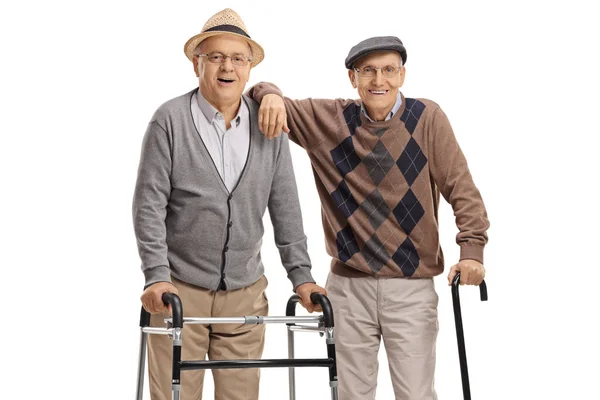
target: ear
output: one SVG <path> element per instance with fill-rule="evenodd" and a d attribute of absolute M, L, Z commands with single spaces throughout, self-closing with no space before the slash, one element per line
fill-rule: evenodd
<path fill-rule="evenodd" d="M 403 65 L 399 74 L 399 88 L 403 86 L 404 81 L 406 72 L 406 70 L 404 66 Z"/>
<path fill-rule="evenodd" d="M 243 83 L 246 84 L 248 83 L 250 79 L 250 75 L 252 68 L 253 68 L 251 64 L 250 63 L 248 73 L 246 77 L 246 81 Z"/>
<path fill-rule="evenodd" d="M 353 87 L 355 90 L 357 87 L 357 85 L 355 81 L 355 76 L 356 72 L 352 69 L 349 69 L 348 72 L 348 76 Z"/>
<path fill-rule="evenodd" d="M 196 77 L 199 77 L 198 64 L 198 59 L 199 57 L 194 55 L 192 59 L 193 66 Z"/>

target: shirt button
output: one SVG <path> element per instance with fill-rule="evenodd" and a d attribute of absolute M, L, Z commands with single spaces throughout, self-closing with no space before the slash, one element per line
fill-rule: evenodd
<path fill-rule="evenodd" d="M 229 228 L 231 228 L 233 224 L 232 222 L 229 222 L 228 225 Z"/>
<path fill-rule="evenodd" d="M 229 251 L 228 250 L 228 246 L 225 246 L 224 251 L 225 252 Z"/>

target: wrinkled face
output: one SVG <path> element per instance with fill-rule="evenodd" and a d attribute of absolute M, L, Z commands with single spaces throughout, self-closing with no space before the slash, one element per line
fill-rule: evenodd
<path fill-rule="evenodd" d="M 251 62 L 248 62 L 245 66 L 235 65 L 232 62 L 232 58 L 226 57 L 222 63 L 211 63 L 207 56 L 200 57 L 196 55 L 193 58 L 194 69 L 199 79 L 199 87 L 202 94 L 211 104 L 217 108 L 230 106 L 234 103 L 239 102 L 250 74 Z M 231 35 L 223 34 L 204 39 L 195 54 L 211 54 L 216 52 L 231 56 L 238 55 L 242 55 L 251 58 L 251 51 L 247 42 L 241 38 Z"/>
<path fill-rule="evenodd" d="M 384 51 L 368 54 L 361 58 L 355 63 L 354 67 L 362 71 L 366 67 L 371 67 L 378 68 L 372 77 L 364 76 L 354 70 L 349 70 L 349 77 L 352 84 L 357 91 L 370 116 L 375 119 L 377 115 L 387 115 L 393 107 L 396 101 L 399 88 L 403 85 L 405 74 L 405 68 L 403 67 L 391 77 L 385 76 L 382 70 L 386 67 L 391 66 L 398 68 L 401 64 L 401 58 L 399 53 L 394 51 Z"/>

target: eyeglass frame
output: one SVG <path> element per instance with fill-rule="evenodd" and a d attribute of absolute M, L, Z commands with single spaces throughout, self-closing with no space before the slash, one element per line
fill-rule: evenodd
<path fill-rule="evenodd" d="M 373 77 L 377 76 L 377 71 L 380 70 L 383 76 L 389 78 L 391 78 L 395 76 L 401 71 L 403 66 L 401 62 L 400 67 L 397 67 L 393 65 L 387 65 L 383 67 L 377 67 L 366 65 L 368 66 L 362 67 L 364 68 L 368 67 L 373 69 L 375 71 L 373 75 L 366 75 L 362 72 L 362 68 L 360 69 L 356 67 L 353 67 L 353 69 L 359 76 L 364 77 Z M 395 70 L 391 75 L 387 75 L 384 71 L 384 69 L 389 67 L 393 67 Z"/>
<path fill-rule="evenodd" d="M 231 60 L 232 65 L 240 67 L 244 67 L 246 66 L 253 61 L 253 58 L 242 53 L 234 53 L 233 55 L 227 54 L 217 51 L 213 52 L 204 54 L 194 54 L 194 56 L 203 57 L 207 57 L 207 59 L 210 63 L 215 64 L 224 64 L 227 58 L 230 58 Z M 243 64 L 238 64 L 234 63 L 232 56 L 243 56 L 246 60 L 247 61 Z M 210 60 L 209 56 L 212 55 L 216 55 L 214 54 L 219 54 L 223 56 L 223 60 L 220 62 L 214 62 Z"/>

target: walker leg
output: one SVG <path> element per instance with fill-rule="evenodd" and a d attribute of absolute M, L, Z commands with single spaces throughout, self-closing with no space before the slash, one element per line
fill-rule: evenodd
<path fill-rule="evenodd" d="M 332 400 L 338 400 L 338 388 L 336 385 L 335 387 L 331 387 L 331 396 Z"/>
<path fill-rule="evenodd" d="M 326 343 L 327 347 L 328 357 L 333 360 L 333 365 L 329 369 L 331 396 L 332 400 L 338 400 L 338 383 L 337 374 L 336 355 L 335 348 L 334 329 L 333 327 L 325 328 Z"/>
<path fill-rule="evenodd" d="M 295 385 L 295 368 L 290 367 L 288 372 L 289 378 L 289 400 L 296 400 Z M 288 332 L 288 358 L 293 360 L 294 356 L 294 332 L 291 330 L 289 325 L 287 326 Z"/>
<path fill-rule="evenodd" d="M 180 400 L 180 390 L 181 386 L 180 384 L 181 358 L 182 336 L 182 328 L 173 328 L 173 338 L 172 379 L 172 400 Z"/>
<path fill-rule="evenodd" d="M 140 339 L 140 347 L 139 354 L 138 373 L 137 385 L 136 400 L 142 400 L 143 396 L 143 392 L 145 369 L 146 354 L 147 338 L 147 333 L 140 330 L 141 334 Z"/>

